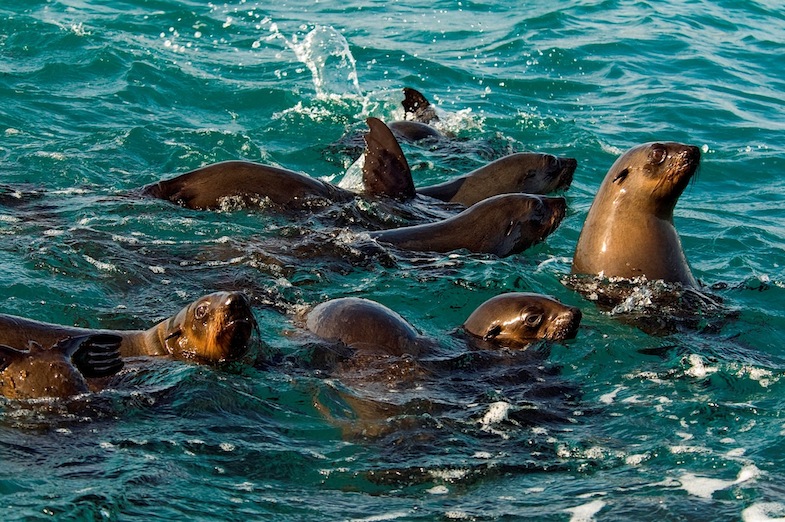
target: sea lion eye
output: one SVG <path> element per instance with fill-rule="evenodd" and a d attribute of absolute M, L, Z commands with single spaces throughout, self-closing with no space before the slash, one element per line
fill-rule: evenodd
<path fill-rule="evenodd" d="M 629 169 L 625 169 L 620 172 L 614 177 L 613 182 L 615 183 L 618 181 L 622 181 L 626 178 L 629 173 Z"/>
<path fill-rule="evenodd" d="M 527 327 L 535 328 L 539 326 L 543 319 L 543 314 L 541 310 L 535 310 L 528 308 L 523 310 L 522 314 L 522 318 L 524 323 Z"/>
<path fill-rule="evenodd" d="M 667 151 L 664 147 L 656 145 L 657 146 L 653 146 L 650 154 L 651 162 L 656 165 L 663 163 L 667 157 Z"/>
<path fill-rule="evenodd" d="M 198 305 L 195 311 L 194 312 L 194 316 L 196 320 L 200 320 L 206 316 L 209 310 L 209 304 L 207 303 L 203 303 L 199 305 Z"/>

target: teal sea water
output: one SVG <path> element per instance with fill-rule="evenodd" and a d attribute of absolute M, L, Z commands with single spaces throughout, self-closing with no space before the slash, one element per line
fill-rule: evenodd
<path fill-rule="evenodd" d="M 0 501 L 4 520 L 518 520 L 768 520 L 785 518 L 785 252 L 785 67 L 785 10 L 779 2 L 578 0 L 526 1 L 251 2 L 212 3 L 166 0 L 30 1 L 0 5 L 0 288 L 6 313 L 95 328 L 146 328 L 203 294 L 222 289 L 244 290 L 252 297 L 259 326 L 258 363 L 220 369 L 168 361 L 131 364 L 109 389 L 70 401 L 0 404 Z M 363 129 L 366 117 L 400 118 L 401 87 L 418 88 L 438 106 L 444 128 L 458 135 L 457 150 L 404 145 L 417 185 L 447 180 L 509 152 L 531 150 L 578 158 L 567 218 L 543 244 L 505 259 L 463 253 L 407 255 L 380 248 L 369 255 L 353 220 L 357 214 L 395 224 L 376 204 L 357 201 L 329 220 L 252 208 L 200 213 L 132 195 L 133 188 L 216 161 L 242 159 L 270 163 L 338 183 L 355 158 L 334 144 L 348 131 Z M 464 353 L 465 364 L 421 388 L 400 393 L 394 413 L 371 418 L 379 433 L 358 434 L 356 413 L 346 406 L 347 385 L 298 363 L 308 348 L 293 318 L 306 305 L 345 295 L 370 297 L 397 311 L 423 332 L 460 351 L 451 333 L 479 303 L 500 292 L 545 292 L 584 310 L 580 334 L 529 368 L 495 368 Z M 600 181 L 617 156 L 635 144 L 657 140 L 681 141 L 702 147 L 702 169 L 676 206 L 675 222 L 693 271 L 736 315 L 717 325 L 654 336 L 599 308 L 562 284 L 584 219 Z"/>

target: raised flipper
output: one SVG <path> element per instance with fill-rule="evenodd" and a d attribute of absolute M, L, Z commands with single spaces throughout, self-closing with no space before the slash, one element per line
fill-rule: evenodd
<path fill-rule="evenodd" d="M 403 90 L 405 97 L 402 104 L 406 112 L 405 119 L 424 123 L 428 123 L 439 120 L 434 108 L 426 98 L 418 91 L 405 86 Z"/>
<path fill-rule="evenodd" d="M 113 334 L 93 334 L 89 335 L 68 338 L 58 342 L 53 348 L 60 350 L 69 357 L 74 365 L 84 377 L 89 378 L 107 377 L 113 375 L 122 369 L 123 365 L 119 349 L 123 338 Z"/>
<path fill-rule="evenodd" d="M 366 148 L 363 169 L 363 182 L 366 195 L 373 196 L 382 196 L 402 200 L 413 199 L 416 194 L 412 176 L 408 163 L 398 142 L 388 127 L 380 120 L 376 118 L 367 118 L 369 131 L 365 136 Z"/>

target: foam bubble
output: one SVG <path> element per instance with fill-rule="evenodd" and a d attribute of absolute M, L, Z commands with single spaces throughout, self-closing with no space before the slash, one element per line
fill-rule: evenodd
<path fill-rule="evenodd" d="M 763 502 L 759 503 L 756 503 L 742 511 L 741 515 L 744 522 L 785 522 L 785 504 L 778 502 Z M 776 519 L 771 515 L 777 515 Z"/>

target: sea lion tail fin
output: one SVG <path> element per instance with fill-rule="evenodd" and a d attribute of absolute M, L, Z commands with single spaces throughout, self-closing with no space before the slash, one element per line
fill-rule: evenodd
<path fill-rule="evenodd" d="M 365 158 L 363 169 L 363 182 L 365 194 L 371 196 L 384 196 L 402 200 L 412 199 L 416 196 L 412 175 L 407 161 L 399 144 L 387 125 L 377 118 L 367 118 L 369 129 L 364 138 L 366 143 Z"/>
<path fill-rule="evenodd" d="M 422 93 L 412 88 L 406 87 L 403 90 L 405 97 L 402 104 L 406 113 L 404 119 L 414 121 L 425 123 L 429 123 L 433 121 L 438 121 L 439 119 L 434 108 Z"/>
<path fill-rule="evenodd" d="M 66 356 L 70 357 L 74 365 L 84 377 L 89 378 L 107 377 L 113 375 L 122 369 L 123 362 L 119 352 L 122 337 L 112 334 L 94 334 L 67 338 L 58 342 L 53 348 L 61 350 Z"/>

